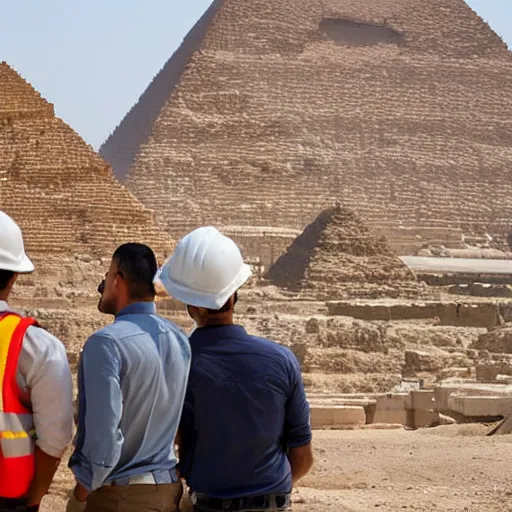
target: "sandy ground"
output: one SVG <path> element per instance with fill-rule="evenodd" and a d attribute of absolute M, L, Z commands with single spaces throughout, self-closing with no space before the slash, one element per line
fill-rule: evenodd
<path fill-rule="evenodd" d="M 294 491 L 294 512 L 362 512 L 374 510 L 393 512 L 400 511 L 485 512 L 512 511 L 512 483 L 510 483 L 512 451 L 512 436 L 483 437 L 487 428 L 480 425 L 457 425 L 413 432 L 400 430 L 316 431 L 314 435 L 316 462 L 312 473 L 303 480 L 300 487 Z M 69 473 L 61 467 L 50 497 L 46 497 L 42 511 L 60 512 L 64 510 L 66 494 L 72 483 Z"/>

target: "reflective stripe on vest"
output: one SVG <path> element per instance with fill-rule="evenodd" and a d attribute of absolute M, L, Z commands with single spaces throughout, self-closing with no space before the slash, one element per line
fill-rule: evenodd
<path fill-rule="evenodd" d="M 8 361 L 9 351 L 14 333 L 19 325 L 21 320 L 17 315 L 7 315 L 0 321 L 0 398 L 0 412 L 4 410 L 4 387 L 6 379 L 5 379 Z"/>
<path fill-rule="evenodd" d="M 35 461 L 34 453 L 35 445 L 35 434 L 32 413 L 21 402 L 17 379 L 17 369 L 24 336 L 28 327 L 37 323 L 33 320 L 21 317 L 11 312 L 0 316 L 0 498 L 18 498 L 23 496 L 27 493 L 34 475 Z"/>
<path fill-rule="evenodd" d="M 30 455 L 34 452 L 34 447 L 35 431 L 33 427 L 33 418 L 31 414 L 25 414 L 21 415 L 9 413 L 0 413 L 0 447 L 4 458 L 20 457 Z"/>

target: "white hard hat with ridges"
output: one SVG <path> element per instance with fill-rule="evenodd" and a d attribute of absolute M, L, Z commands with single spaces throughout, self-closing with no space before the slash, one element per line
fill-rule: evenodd
<path fill-rule="evenodd" d="M 22 273 L 29 273 L 33 271 L 34 267 L 32 263 L 25 253 L 22 234 L 20 229 L 13 219 L 4 212 L 0 210 L 0 270 L 4 270 Z"/>
<path fill-rule="evenodd" d="M 233 240 L 223 235 L 215 227 L 201 227 L 188 234 L 180 241 L 173 254 L 160 270 L 156 278 L 171 296 L 188 305 L 213 309 L 220 309 L 227 301 L 249 278 L 251 274 L 250 267 L 244 263 L 239 249 Z"/>

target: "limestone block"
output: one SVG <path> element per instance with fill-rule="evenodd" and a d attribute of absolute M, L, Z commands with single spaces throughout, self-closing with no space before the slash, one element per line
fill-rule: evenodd
<path fill-rule="evenodd" d="M 317 429 L 324 428 L 355 428 L 360 427 L 365 424 L 366 418 L 364 408 L 360 406 L 311 406 L 311 421 L 312 427 Z"/>
<path fill-rule="evenodd" d="M 440 386 L 436 386 L 434 389 L 434 398 L 437 405 L 438 409 L 444 411 L 448 410 L 448 400 L 452 393 L 456 392 L 457 388 L 456 387 Z"/>
<path fill-rule="evenodd" d="M 512 414 L 512 396 L 505 397 L 495 396 L 451 396 L 449 399 L 449 409 L 454 411 L 467 417 L 484 417 L 507 416 Z"/>
<path fill-rule="evenodd" d="M 439 318 L 441 325 L 447 325 L 474 327 L 492 327 L 497 324 L 498 314 L 497 306 L 493 303 L 471 304 L 461 304 L 429 301 L 419 303 L 386 305 L 366 303 L 360 304 L 344 301 L 328 301 L 326 303 L 330 315 L 337 316 L 348 316 L 368 320 L 401 320 Z"/>
<path fill-rule="evenodd" d="M 484 384 L 475 382 L 473 383 L 440 384 L 434 387 L 434 394 L 437 410 L 442 411 L 450 410 L 450 399 L 451 395 L 462 396 L 512 396 L 512 386 L 500 384 Z"/>
<path fill-rule="evenodd" d="M 386 410 L 401 411 L 406 410 L 407 406 L 408 398 L 409 394 L 395 394 L 391 395 L 382 396 L 377 398 L 376 407 L 376 411 Z"/>
<path fill-rule="evenodd" d="M 393 423 L 371 423 L 373 424 L 368 424 L 363 426 L 362 429 L 365 430 L 396 430 L 403 429 L 404 425 L 401 423 L 391 424 Z"/>
<path fill-rule="evenodd" d="M 412 409 L 417 410 L 430 410 L 434 408 L 435 402 L 434 394 L 434 390 L 414 390 L 410 392 L 412 405 Z"/>
<path fill-rule="evenodd" d="M 373 416 L 373 423 L 380 423 L 384 424 L 389 423 L 407 425 L 410 423 L 407 409 L 409 397 L 409 394 L 398 394 L 394 395 L 388 395 L 377 398 L 375 412 Z"/>
<path fill-rule="evenodd" d="M 402 410 L 380 410 L 375 412 L 373 419 L 373 423 L 382 424 L 396 424 L 409 425 L 410 422 L 408 412 L 404 409 Z"/>
<path fill-rule="evenodd" d="M 457 423 L 456 419 L 444 414 L 438 413 L 438 424 L 441 425 L 452 425 Z"/>
<path fill-rule="evenodd" d="M 426 427 L 438 422 L 439 418 L 439 413 L 431 409 L 430 410 L 422 409 L 415 409 L 413 413 L 413 428 L 421 428 Z"/>
<path fill-rule="evenodd" d="M 480 350 L 484 349 L 490 352 L 512 354 L 512 327 L 503 327 L 505 328 L 496 329 L 481 335 L 478 339 L 478 341 L 472 344 L 471 348 Z"/>

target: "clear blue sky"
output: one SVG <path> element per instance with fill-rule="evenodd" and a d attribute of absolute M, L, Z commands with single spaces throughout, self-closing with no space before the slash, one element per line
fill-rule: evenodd
<path fill-rule="evenodd" d="M 0 60 L 5 60 L 16 69 L 40 91 L 42 95 L 55 104 L 57 113 L 97 149 L 137 100 L 151 80 L 179 45 L 185 35 L 210 4 L 211 0 L 5 0 L 1 8 L 0 49 Z M 468 0 L 469 4 L 512 46 L 512 0 Z"/>

